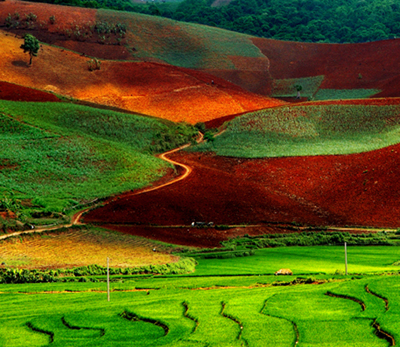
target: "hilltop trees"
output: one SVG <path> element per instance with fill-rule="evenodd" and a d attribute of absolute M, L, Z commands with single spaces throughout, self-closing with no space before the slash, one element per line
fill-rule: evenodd
<path fill-rule="evenodd" d="M 29 34 L 25 34 L 24 38 L 24 42 L 25 43 L 20 46 L 24 51 L 24 53 L 29 53 L 30 57 L 29 65 L 32 65 L 32 58 L 37 56 L 40 47 L 38 38 L 37 40 L 33 35 Z"/>

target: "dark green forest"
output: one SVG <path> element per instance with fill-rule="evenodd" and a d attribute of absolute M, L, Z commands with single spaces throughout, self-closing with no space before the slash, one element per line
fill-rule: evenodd
<path fill-rule="evenodd" d="M 400 5 L 398 1 L 392 0 L 252 0 L 234 0 L 225 6 L 213 7 L 214 0 L 185 0 L 179 3 L 171 3 L 167 1 L 138 4 L 134 4 L 127 0 L 40 0 L 44 2 L 98 8 L 106 8 L 162 16 L 182 21 L 204 24 L 261 37 L 292 41 L 342 43 L 366 42 L 400 37 Z"/>

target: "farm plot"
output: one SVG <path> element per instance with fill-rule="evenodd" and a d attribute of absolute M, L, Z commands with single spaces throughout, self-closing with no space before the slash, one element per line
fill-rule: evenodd
<path fill-rule="evenodd" d="M 50 233 L 41 235 L 34 235 L 3 240 L 0 244 L 0 263 L 4 263 L 8 268 L 29 269 L 39 269 L 50 268 L 55 269 L 87 266 L 96 264 L 104 267 L 107 265 L 106 258 L 112 258 L 111 266 L 121 268 L 142 266 L 152 264 L 163 264 L 177 260 L 179 258 L 164 253 L 168 248 L 162 245 L 145 239 L 132 237 L 118 233 L 92 229 L 85 230 L 79 229 L 69 229 L 71 230 Z M 158 252 L 153 252 L 153 248 L 157 248 Z"/>
<path fill-rule="evenodd" d="M 113 229 L 178 244 L 199 245 L 205 247 L 218 246 L 219 242 L 233 236 L 284 232 L 271 223 L 290 223 L 295 222 L 310 225 L 362 226 L 396 228 L 400 225 L 399 192 L 398 174 L 399 168 L 399 145 L 374 151 L 351 155 L 252 159 L 225 157 L 203 152 L 183 152 L 175 153 L 170 157 L 193 168 L 191 175 L 186 179 L 174 185 L 140 196 L 133 196 L 124 198 L 91 212 L 84 217 L 84 221 L 99 223 Z M 222 230 L 211 228 L 190 228 L 190 224 L 196 220 L 208 222 L 212 221 L 216 225 L 229 225 L 234 227 Z M 181 228 L 150 228 L 150 224 L 161 226 L 181 226 Z M 255 226 L 246 228 L 237 228 L 233 226 L 245 224 Z"/>
<path fill-rule="evenodd" d="M 322 105 L 314 106 L 310 104 L 306 106 L 288 106 L 264 110 L 238 117 L 226 124 L 226 131 L 211 142 L 198 146 L 196 150 L 205 150 L 214 151 L 219 155 L 249 158 L 318 155 L 348 154 L 374 150 L 398 143 L 400 126 L 398 117 L 399 107 L 394 105 L 387 106 L 335 105 Z"/>
<path fill-rule="evenodd" d="M 147 292 L 129 291 L 129 283 L 124 284 L 128 291 L 116 291 L 111 293 L 111 302 L 107 302 L 106 293 L 93 292 L 79 292 L 79 288 L 88 284 L 63 284 L 76 293 L 56 293 L 23 295 L 15 292 L 0 295 L 0 305 L 3 310 L 0 328 L 0 343 L 5 346 L 23 346 L 27 339 L 32 347 L 50 343 L 55 346 L 64 346 L 68 344 L 76 346 L 123 346 L 134 339 L 137 346 L 195 346 L 199 345 L 220 346 L 256 346 L 265 345 L 288 346 L 308 346 L 323 343 L 327 346 L 389 346 L 388 340 L 381 335 L 375 335 L 377 329 L 370 323 L 374 321 L 385 327 L 386 335 L 398 337 L 398 326 L 385 321 L 390 311 L 384 313 L 380 305 L 369 305 L 377 298 L 370 293 L 371 302 L 360 296 L 367 306 L 364 312 L 358 303 L 345 297 L 332 297 L 326 293 L 343 293 L 348 297 L 360 294 L 359 290 L 368 283 L 375 283 L 374 290 L 378 290 L 382 296 L 390 296 L 390 285 L 398 286 L 399 278 L 395 276 L 387 278 L 367 277 L 362 279 L 313 285 L 253 287 L 209 288 L 205 290 L 191 290 L 176 288 L 154 290 Z M 398 313 L 397 307 L 391 306 L 391 319 Z M 37 285 L 29 285 L 32 290 L 38 289 Z M 99 284 L 91 284 L 92 288 L 98 288 Z M 163 283 L 168 284 L 169 278 L 165 278 Z M 152 279 L 145 280 L 151 285 Z"/>
<path fill-rule="evenodd" d="M 150 155 L 155 152 L 162 152 L 169 147 L 173 148 L 187 142 L 198 133 L 192 128 L 183 124 L 176 125 L 172 123 L 149 118 L 80 106 L 57 103 L 21 103 L 1 100 L 0 105 L 2 123 L 0 137 L 9 144 L 0 149 L 1 162 L 6 164 L 0 174 L 0 184 L 5 192 L 14 192 L 18 198 L 35 199 L 41 207 L 47 208 L 49 204 L 57 207 L 51 211 L 61 212 L 63 208 L 73 205 L 78 201 L 108 196 L 112 194 L 142 187 L 162 177 L 167 171 L 169 167 L 165 162 Z"/>

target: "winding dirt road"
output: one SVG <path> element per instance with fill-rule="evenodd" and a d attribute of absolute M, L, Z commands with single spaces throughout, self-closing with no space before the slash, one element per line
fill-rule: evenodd
<path fill-rule="evenodd" d="M 167 157 L 168 155 L 181 150 L 190 146 L 190 144 L 186 144 L 178 148 L 173 149 L 158 156 L 159 158 L 183 169 L 183 174 L 176 177 L 172 180 L 157 186 L 154 186 L 130 193 L 124 196 L 132 196 L 141 194 L 160 189 L 164 187 L 178 182 L 188 177 L 192 171 L 192 168 L 184 164 L 172 160 Z M 39 233 L 46 231 L 59 229 L 64 227 L 67 228 L 71 227 L 74 225 L 81 225 L 80 219 L 84 213 L 93 208 L 94 207 L 90 207 L 80 211 L 72 216 L 71 223 L 59 225 L 51 226 L 41 226 L 34 229 L 16 232 L 0 236 L 0 240 L 1 240 L 26 234 Z M 114 197 L 104 202 L 107 204 L 119 198 Z M 203 140 L 203 136 L 200 132 L 201 135 L 197 141 L 198 143 Z"/>

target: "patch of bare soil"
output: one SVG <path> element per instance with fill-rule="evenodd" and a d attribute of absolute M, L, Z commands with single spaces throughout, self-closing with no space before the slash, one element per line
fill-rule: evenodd
<path fill-rule="evenodd" d="M 400 185 L 398 181 L 400 144 L 373 152 L 351 155 L 260 159 L 245 159 L 218 157 L 210 153 L 193 153 L 179 152 L 172 155 L 172 159 L 190 166 L 194 169 L 188 178 L 170 186 L 144 194 L 122 198 L 88 213 L 84 218 L 84 222 L 92 222 L 102 224 L 112 229 L 178 244 L 196 245 L 207 247 L 211 245 L 217 246 L 221 240 L 240 235 L 284 232 L 286 230 L 272 224 L 293 222 L 323 226 L 333 225 L 340 226 L 353 225 L 397 228 L 400 224 Z M 257 225 L 253 227 L 219 230 L 212 228 L 188 228 L 175 227 L 183 225 L 189 226 L 194 221 L 213 222 L 217 225 Z M 150 227 L 154 225 L 165 227 Z"/>
<path fill-rule="evenodd" d="M 50 93 L 45 92 L 5 82 L 0 81 L 0 100 L 23 101 L 30 101 L 43 102 L 54 101 L 52 102 L 60 101 L 56 96 Z M 0 170 L 2 167 L 0 161 Z"/>
<path fill-rule="evenodd" d="M 400 40 L 396 39 L 375 42 L 356 44 L 322 44 L 280 41 L 258 38 L 252 38 L 253 42 L 270 61 L 270 74 L 275 79 L 297 78 L 324 75 L 324 80 L 321 86 L 322 89 L 380 89 L 384 91 L 378 96 L 400 96 L 400 90 L 394 82 L 398 80 L 400 63 L 397 58 L 400 52 Z"/>

